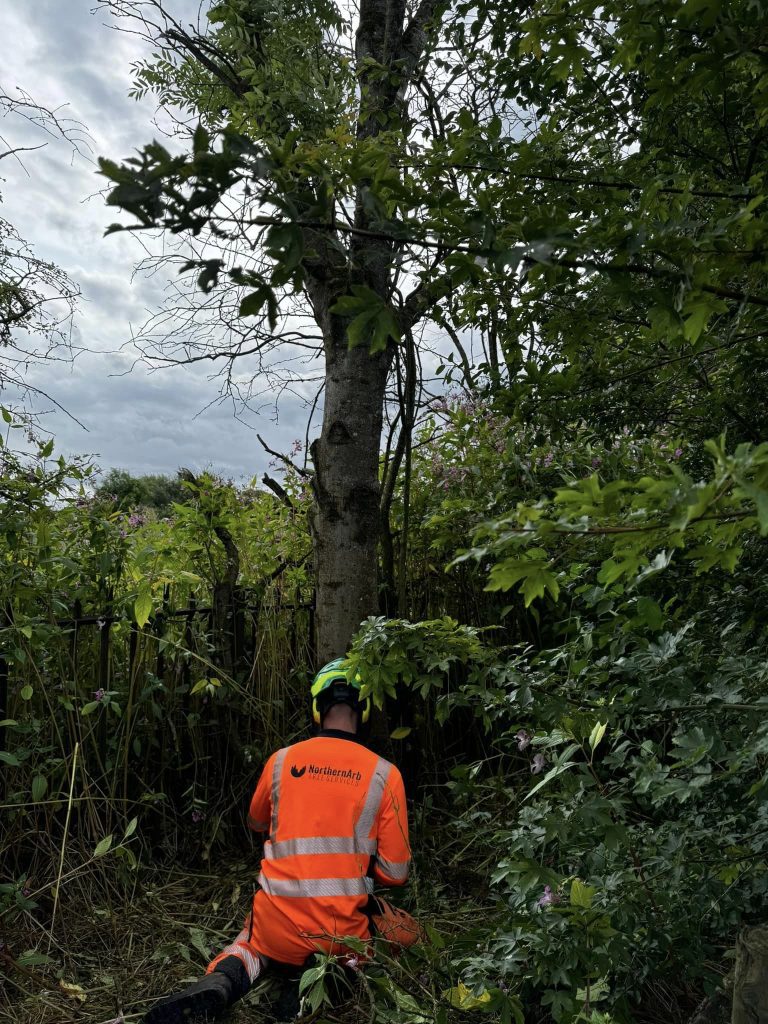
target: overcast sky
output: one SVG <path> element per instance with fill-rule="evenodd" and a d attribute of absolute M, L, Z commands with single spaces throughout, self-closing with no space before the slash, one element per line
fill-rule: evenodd
<path fill-rule="evenodd" d="M 211 467 L 228 476 L 247 479 L 266 468 L 268 460 L 254 436 L 257 429 L 271 446 L 285 452 L 295 438 L 303 438 L 307 413 L 300 400 L 287 395 L 281 402 L 279 423 L 270 408 L 250 416 L 250 427 L 236 420 L 229 403 L 209 405 L 219 391 L 204 369 L 171 368 L 149 373 L 142 365 L 125 374 L 134 359 L 120 348 L 162 302 L 164 278 L 131 277 L 142 252 L 138 240 L 126 234 L 104 236 L 104 228 L 118 217 L 97 193 L 104 181 L 95 174 L 95 156 L 123 159 L 158 135 L 154 102 L 128 99 L 132 62 L 148 53 L 138 38 L 113 31 L 104 12 L 91 13 L 95 0 L 0 0 L 0 85 L 11 95 L 19 87 L 50 109 L 68 104 L 60 113 L 84 122 L 92 139 L 92 156 L 74 156 L 65 142 L 50 141 L 44 150 L 24 155 L 24 166 L 9 158 L 2 162 L 0 215 L 14 225 L 39 256 L 59 264 L 82 290 L 83 296 L 76 322 L 75 342 L 85 350 L 70 367 L 31 368 L 28 378 L 81 420 L 85 430 L 59 412 L 46 416 L 45 425 L 56 437 L 58 451 L 94 454 L 102 468 L 121 467 L 136 473 L 173 473 L 182 465 L 195 469 Z M 0 123 L 0 133 L 11 145 L 42 141 L 22 124 L 7 118 Z M 170 7 L 186 21 L 196 20 L 199 0 L 172 0 Z"/>

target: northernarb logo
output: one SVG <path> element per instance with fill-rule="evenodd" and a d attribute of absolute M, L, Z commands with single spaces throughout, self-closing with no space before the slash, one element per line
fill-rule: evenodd
<path fill-rule="evenodd" d="M 304 765 L 299 768 L 295 764 L 291 766 L 290 773 L 294 778 L 303 778 L 308 768 L 310 776 L 319 777 L 325 780 L 336 780 L 352 782 L 360 782 L 362 779 L 362 772 L 351 769 L 336 768 L 329 765 L 319 766 L 312 764 Z"/>

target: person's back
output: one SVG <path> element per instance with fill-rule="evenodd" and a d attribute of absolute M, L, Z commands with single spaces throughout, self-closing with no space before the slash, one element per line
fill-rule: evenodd
<path fill-rule="evenodd" d="M 371 931 L 365 910 L 376 880 L 386 885 L 402 885 L 407 878 L 409 860 L 408 831 L 403 780 L 397 768 L 362 745 L 352 733 L 326 729 L 317 736 L 274 753 L 267 763 L 250 806 L 249 826 L 268 833 L 253 910 L 253 929 L 261 938 L 261 950 L 267 957 L 286 963 L 301 963 L 315 950 L 339 952 L 337 940 L 346 936 L 367 937 Z"/>

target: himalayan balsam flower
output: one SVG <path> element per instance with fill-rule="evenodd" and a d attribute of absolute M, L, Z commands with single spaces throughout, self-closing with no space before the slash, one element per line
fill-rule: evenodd
<path fill-rule="evenodd" d="M 538 774 L 543 771 L 547 764 L 546 758 L 543 753 L 538 753 L 533 757 L 530 770 L 532 774 Z"/>
<path fill-rule="evenodd" d="M 195 808 L 192 812 L 191 816 L 193 823 L 197 824 L 205 819 L 205 814 L 201 811 L 199 809 Z"/>
<path fill-rule="evenodd" d="M 128 519 L 129 525 L 134 528 L 144 525 L 145 520 L 144 517 L 137 513 L 132 513 Z"/>
<path fill-rule="evenodd" d="M 683 449 L 679 447 L 674 450 L 673 456 L 675 459 L 679 459 L 682 455 L 683 453 Z"/>
<path fill-rule="evenodd" d="M 550 466 L 554 460 L 554 455 L 550 452 L 543 458 L 543 464 L 546 468 Z"/>
<path fill-rule="evenodd" d="M 550 886 L 546 885 L 542 896 L 537 901 L 536 905 L 540 908 L 544 908 L 544 907 L 557 904 L 561 902 L 560 898 L 557 894 L 553 892 Z"/>
<path fill-rule="evenodd" d="M 598 468 L 602 463 L 602 459 L 598 457 L 594 457 L 591 464 L 593 469 L 594 468 Z"/>
<path fill-rule="evenodd" d="M 515 738 L 517 741 L 517 747 L 520 752 L 524 751 L 531 744 L 531 737 L 525 729 L 521 729 L 515 734 Z"/>
<path fill-rule="evenodd" d="M 100 688 L 93 692 L 94 700 L 99 702 L 103 701 L 106 695 L 105 689 Z"/>

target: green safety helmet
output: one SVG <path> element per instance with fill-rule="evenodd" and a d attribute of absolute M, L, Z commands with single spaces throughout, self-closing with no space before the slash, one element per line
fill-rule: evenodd
<path fill-rule="evenodd" d="M 371 701 L 369 696 L 360 703 L 359 694 L 363 681 L 359 674 L 349 681 L 346 669 L 341 668 L 345 658 L 336 658 L 321 668 L 315 677 L 311 686 L 313 721 L 319 725 L 323 716 L 329 708 L 336 704 L 345 703 L 360 714 L 360 723 L 366 724 L 370 716 Z"/>

